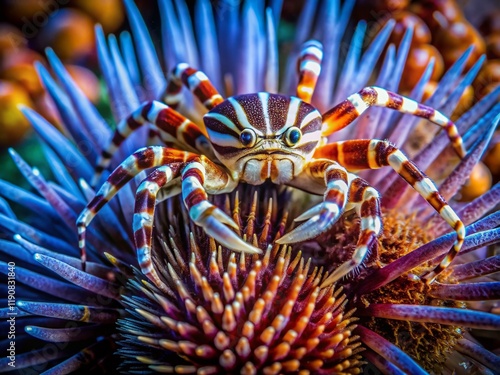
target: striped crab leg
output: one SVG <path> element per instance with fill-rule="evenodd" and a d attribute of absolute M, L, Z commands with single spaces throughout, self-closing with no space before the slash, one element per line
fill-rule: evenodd
<path fill-rule="evenodd" d="M 394 109 L 400 112 L 410 114 L 427 119 L 443 128 L 446 132 L 455 151 L 462 159 L 466 153 L 462 139 L 454 123 L 439 111 L 397 94 L 378 87 L 367 87 L 356 93 L 350 96 L 344 101 L 334 107 L 323 115 L 323 135 L 327 136 L 339 130 L 344 128 L 350 124 L 371 106 L 384 107 Z"/>
<path fill-rule="evenodd" d="M 182 100 L 182 86 L 185 85 L 200 101 L 205 107 L 209 110 L 221 103 L 224 99 L 222 97 L 209 80 L 207 76 L 202 72 L 192 68 L 186 63 L 179 63 L 173 70 L 169 78 L 166 90 L 161 99 L 167 104 L 173 108 L 177 108 Z"/>
<path fill-rule="evenodd" d="M 154 218 L 155 209 L 158 195 L 161 189 L 171 182 L 174 178 L 178 176 L 182 163 L 172 163 L 169 165 L 165 165 L 157 168 L 141 182 L 137 190 L 134 210 L 133 223 L 134 240 L 137 254 L 137 259 L 142 273 L 160 289 L 164 291 L 168 289 L 160 278 L 153 265 L 152 258 L 152 242 Z"/>
<path fill-rule="evenodd" d="M 204 188 L 205 170 L 209 169 L 213 171 L 207 175 L 211 180 L 216 173 L 218 178 L 212 180 L 211 185 L 221 191 L 234 189 L 232 182 L 228 175 L 224 179 L 223 172 L 217 169 L 213 163 L 194 157 L 185 163 L 173 163 L 159 167 L 152 172 L 139 186 L 137 192 L 133 225 L 135 245 L 137 250 L 138 262 L 143 273 L 160 289 L 166 291 L 166 287 L 153 266 L 152 257 L 153 229 L 155 208 L 160 191 L 176 178 L 182 175 L 182 193 L 184 203 L 188 209 L 191 219 L 217 241 L 228 248 L 249 253 L 260 253 L 260 249 L 255 248 L 244 241 L 227 227 L 238 227 L 231 218 L 218 208 L 208 202 L 206 192 Z"/>
<path fill-rule="evenodd" d="M 323 282 L 321 286 L 325 287 L 335 282 L 361 265 L 365 258 L 377 245 L 377 241 L 382 229 L 382 225 L 379 193 L 362 178 L 356 177 L 351 181 L 349 196 L 349 204 L 354 206 L 358 215 L 361 218 L 359 239 L 351 259 L 337 267 Z"/>
<path fill-rule="evenodd" d="M 310 103 L 312 98 L 317 81 L 321 71 L 321 65 L 323 54 L 322 45 L 318 41 L 312 40 L 305 43 L 304 44 L 298 60 L 299 80 L 297 87 L 297 92 L 296 96 L 305 102 Z"/>
<path fill-rule="evenodd" d="M 95 186 L 99 180 L 102 173 L 109 165 L 112 157 L 115 152 L 131 133 L 143 126 L 147 124 L 151 124 L 159 137 L 164 143 L 175 145 L 188 151 L 199 152 L 211 155 L 211 147 L 207 138 L 199 128 L 198 126 L 171 108 L 164 104 L 157 101 L 153 101 L 144 103 L 125 119 L 120 122 L 109 145 L 104 148 L 98 161 L 95 170 L 95 174 L 90 185 Z"/>
<path fill-rule="evenodd" d="M 120 189 L 142 171 L 151 168 L 171 163 L 180 162 L 184 162 L 197 155 L 187 152 L 160 146 L 150 146 L 138 150 L 124 160 L 110 175 L 98 191 L 95 196 L 81 213 L 76 222 L 78 230 L 79 247 L 81 252 L 83 266 L 86 260 L 86 229 L 95 216 L 104 205 L 117 194 Z"/>
<path fill-rule="evenodd" d="M 460 250 L 463 244 L 465 236 L 465 227 L 463 223 L 441 195 L 431 180 L 397 148 L 387 141 L 383 140 L 352 140 L 328 144 L 318 148 L 314 154 L 314 158 L 326 158 L 337 161 L 350 170 L 375 169 L 385 166 L 390 166 L 418 192 L 440 215 L 455 231 L 457 236 L 453 246 L 446 256 L 436 268 L 424 277 L 427 284 L 431 283 L 439 273 L 446 269 Z"/>
<path fill-rule="evenodd" d="M 151 146 L 139 150 L 130 156 L 114 170 L 92 200 L 82 212 L 77 220 L 78 236 L 83 266 L 86 260 L 86 228 L 99 211 L 121 188 L 141 171 L 151 168 L 165 166 L 170 167 L 161 169 L 150 180 L 146 179 L 139 187 L 137 199 L 147 199 L 146 203 L 137 202 L 138 216 L 134 216 L 134 234 L 140 263 L 149 275 L 155 278 L 150 272 L 151 236 L 151 230 L 149 226 L 153 221 L 154 206 L 159 189 L 167 184 L 171 180 L 179 175 L 174 173 L 168 178 L 162 180 L 161 172 L 169 173 L 179 171 L 181 175 L 183 200 L 189 212 L 190 218 L 208 234 L 224 246 L 236 251 L 251 253 L 261 253 L 260 249 L 256 248 L 245 242 L 234 233 L 228 229 L 226 225 L 238 228 L 236 223 L 222 211 L 208 202 L 205 187 L 214 194 L 232 191 L 236 184 L 227 173 L 204 157 L 200 157 L 196 154 L 160 146 Z M 178 164 L 183 166 L 182 172 L 176 168 Z M 164 181 L 164 185 L 160 187 L 158 183 Z"/>
<path fill-rule="evenodd" d="M 203 228 L 206 233 L 222 245 L 232 250 L 252 254 L 260 254 L 262 250 L 245 242 L 227 227 L 239 229 L 238 225 L 227 215 L 221 210 L 208 201 L 207 190 L 213 194 L 226 193 L 234 190 L 237 184 L 230 176 L 227 172 L 223 171 L 220 167 L 209 160 L 205 156 L 200 156 L 194 160 L 190 161 L 182 171 L 182 195 L 183 201 L 189 213 L 190 219 L 194 221 L 197 225 Z"/>
<path fill-rule="evenodd" d="M 295 221 L 308 220 L 276 241 L 276 243 L 283 244 L 294 243 L 304 241 L 315 237 L 326 231 L 333 226 L 345 209 L 348 197 L 349 183 L 348 172 L 341 166 L 337 163 L 323 160 L 314 160 L 310 162 L 305 171 L 294 180 L 293 185 L 298 187 L 309 184 L 313 181 L 323 180 L 326 185 L 326 189 L 323 202 L 315 206 L 295 219 Z"/>

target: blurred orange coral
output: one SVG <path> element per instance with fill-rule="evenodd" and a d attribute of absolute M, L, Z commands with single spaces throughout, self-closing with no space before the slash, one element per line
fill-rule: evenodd
<path fill-rule="evenodd" d="M 32 106 L 32 102 L 28 94 L 24 88 L 16 83 L 0 80 L 0 147 L 9 146 L 19 141 L 24 137 L 26 133 L 31 127 L 28 121 L 18 108 L 19 105 Z"/>

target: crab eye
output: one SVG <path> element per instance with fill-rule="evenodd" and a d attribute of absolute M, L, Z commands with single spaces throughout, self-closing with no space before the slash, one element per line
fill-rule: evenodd
<path fill-rule="evenodd" d="M 240 134 L 240 140 L 243 145 L 247 147 L 251 147 L 255 144 L 256 140 L 256 135 L 254 131 L 248 128 L 243 130 Z"/>
<path fill-rule="evenodd" d="M 295 127 L 290 127 L 286 132 L 285 137 L 285 141 L 288 146 L 293 146 L 297 144 L 300 141 L 302 134 L 299 128 Z"/>

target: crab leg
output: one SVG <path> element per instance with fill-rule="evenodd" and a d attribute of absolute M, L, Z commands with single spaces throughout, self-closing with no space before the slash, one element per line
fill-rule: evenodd
<path fill-rule="evenodd" d="M 446 256 L 434 270 L 425 276 L 426 283 L 430 284 L 451 262 L 458 253 L 463 245 L 465 234 L 465 227 L 463 223 L 441 195 L 431 180 L 397 148 L 387 141 L 383 140 L 351 140 L 328 144 L 317 149 L 314 155 L 315 158 L 326 158 L 337 161 L 349 170 L 376 169 L 385 166 L 390 166 L 418 192 L 440 215 L 455 231 L 457 235 L 456 241 Z"/>
<path fill-rule="evenodd" d="M 101 208 L 128 182 L 143 170 L 161 166 L 169 166 L 171 171 L 175 170 L 177 163 L 185 166 L 182 172 L 182 188 L 183 200 L 189 212 L 190 218 L 216 240 L 224 246 L 236 251 L 251 253 L 260 253 L 261 250 L 245 242 L 234 233 L 228 229 L 226 225 L 237 229 L 237 225 L 232 219 L 219 209 L 208 202 L 205 187 L 212 194 L 218 194 L 232 191 L 236 184 L 226 172 L 203 156 L 159 146 L 151 146 L 139 150 L 130 156 L 114 170 L 92 200 L 82 212 L 77 220 L 78 234 L 83 266 L 86 260 L 86 228 Z M 138 250 L 140 261 L 149 273 L 147 256 L 150 256 L 151 242 L 147 225 L 141 230 L 140 216 L 136 216 L 133 221 L 138 225 L 134 225 L 135 237 L 139 236 L 141 248 L 146 245 L 150 247 Z M 148 187 L 153 189 L 153 195 L 148 197 L 153 206 L 146 204 L 147 210 L 138 212 L 148 214 L 150 210 L 154 211 L 157 191 L 154 184 L 158 184 L 157 179 L 161 182 L 161 178 L 153 176 L 153 184 L 149 184 L 147 178 L 140 188 L 141 192 Z M 176 174 L 164 180 L 166 185 Z M 140 211 L 145 206 L 139 202 Z M 145 243 L 143 239 L 146 235 L 149 239 Z M 205 180 L 206 169 L 208 173 Z M 148 219 L 142 222 L 147 223 Z"/>
<path fill-rule="evenodd" d="M 310 180 L 318 180 L 323 179 L 326 185 L 326 189 L 323 202 L 315 206 L 295 219 L 297 221 L 308 220 L 276 241 L 277 243 L 282 244 L 301 242 L 315 237 L 331 228 L 344 211 L 346 205 L 348 194 L 349 179 L 347 171 L 337 163 L 326 160 L 313 160 L 302 174 L 297 177 L 293 182 L 293 186 L 297 186 L 310 184 Z"/>
<path fill-rule="evenodd" d="M 358 215 L 361 219 L 360 228 L 360 235 L 354 252 L 350 260 L 337 267 L 322 283 L 322 287 L 327 286 L 333 283 L 349 273 L 361 264 L 367 255 L 377 244 L 377 239 L 381 232 L 382 226 L 379 193 L 362 178 L 357 177 L 351 182 L 349 196 L 349 203 L 354 205 Z"/>
<path fill-rule="evenodd" d="M 146 179 L 142 181 L 137 190 L 134 212 L 133 223 L 134 238 L 137 254 L 138 263 L 143 274 L 159 288 L 164 291 L 166 287 L 159 277 L 153 265 L 152 258 L 152 240 L 154 216 L 158 192 L 175 178 L 178 177 L 182 163 L 171 163 L 170 165 L 166 165 L 159 167 L 152 172 Z"/>
<path fill-rule="evenodd" d="M 232 191 L 236 187 L 236 183 L 227 173 L 223 171 L 216 165 L 203 156 L 196 160 L 189 162 L 182 172 L 182 195 L 184 203 L 189 213 L 190 218 L 198 225 L 202 227 L 207 234 L 212 237 L 222 245 L 232 250 L 252 254 L 258 254 L 263 251 L 245 242 L 226 226 L 228 226 L 238 229 L 238 225 L 227 215 L 221 210 L 209 202 L 206 189 L 212 194 L 218 194 Z"/>
<path fill-rule="evenodd" d="M 439 111 L 397 94 L 378 87 L 366 87 L 357 93 L 350 96 L 344 101 L 334 107 L 323 115 L 323 135 L 327 136 L 339 130 L 344 128 L 350 124 L 371 106 L 384 107 L 394 109 L 400 112 L 410 114 L 427 119 L 443 128 L 446 132 L 455 151 L 462 159 L 466 153 L 464 148 L 462 139 L 454 123 Z"/>
<path fill-rule="evenodd" d="M 92 186 L 96 185 L 101 174 L 109 166 L 112 157 L 115 152 L 131 133 L 146 124 L 151 124 L 162 141 L 168 144 L 179 146 L 183 149 L 190 151 L 204 153 L 210 155 L 211 149 L 206 136 L 198 127 L 198 126 L 168 106 L 157 101 L 153 101 L 144 103 L 128 117 L 120 122 L 109 145 L 102 150 L 100 158 L 97 163 L 95 170 L 95 174 L 92 181 Z"/>
<path fill-rule="evenodd" d="M 166 90 L 162 97 L 164 102 L 173 108 L 177 108 L 182 100 L 182 86 L 185 85 L 200 101 L 205 106 L 208 111 L 223 101 L 222 97 L 209 80 L 207 76 L 202 72 L 192 68 L 186 63 L 179 63 L 173 70 L 169 78 Z"/>
<path fill-rule="evenodd" d="M 321 71 L 321 63 L 323 56 L 322 46 L 319 42 L 312 40 L 304 44 L 298 60 L 299 76 L 299 82 L 297 86 L 297 97 L 310 104 L 318 78 Z"/>
<path fill-rule="evenodd" d="M 233 220 L 220 210 L 207 201 L 207 195 L 203 186 L 203 181 L 205 174 L 205 169 L 214 169 L 210 177 L 218 171 L 217 186 L 210 187 L 219 189 L 218 193 L 235 188 L 228 177 L 224 178 L 223 173 L 211 164 L 199 158 L 194 158 L 186 163 L 173 163 L 157 168 L 141 183 L 137 191 L 133 227 L 138 260 L 142 272 L 159 288 L 164 290 L 165 286 L 159 277 L 152 263 L 153 228 L 155 208 L 158 201 L 158 195 L 163 188 L 170 184 L 172 180 L 182 175 L 182 191 L 183 199 L 192 220 L 220 243 L 229 248 L 250 253 L 260 252 L 260 250 L 253 247 L 242 240 L 226 226 L 237 227 Z"/>
<path fill-rule="evenodd" d="M 123 161 L 110 175 L 107 180 L 98 191 L 95 196 L 87 206 L 81 213 L 76 222 L 78 230 L 79 245 L 81 252 L 82 264 L 85 264 L 86 258 L 86 240 L 85 236 L 87 227 L 99 211 L 109 200 L 113 198 L 120 189 L 142 171 L 151 168 L 171 163 L 180 162 L 184 162 L 197 156 L 197 155 L 187 152 L 160 146 L 152 146 L 143 148 L 135 152 Z"/>

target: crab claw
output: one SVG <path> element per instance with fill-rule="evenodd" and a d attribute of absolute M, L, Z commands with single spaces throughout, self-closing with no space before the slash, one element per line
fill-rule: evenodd
<path fill-rule="evenodd" d="M 323 288 L 327 287 L 339 280 L 348 274 L 352 271 L 353 271 L 354 265 L 353 265 L 349 262 L 345 262 L 338 267 L 321 283 L 320 287 Z"/>
<path fill-rule="evenodd" d="M 319 215 L 322 209 L 323 204 L 319 204 L 306 211 L 294 219 L 295 222 L 299 222 L 304 221 L 313 217 L 314 216 Z"/>
<path fill-rule="evenodd" d="M 244 241 L 237 235 L 233 232 L 225 225 L 220 222 L 213 216 L 208 216 L 204 223 L 203 228 L 208 235 L 212 237 L 218 242 L 222 245 L 234 251 L 241 252 L 249 254 L 261 254 L 262 250 Z"/>
<path fill-rule="evenodd" d="M 297 221 L 307 219 L 309 220 L 302 224 L 276 241 L 279 244 L 288 244 L 300 242 L 313 238 L 321 234 L 331 228 L 339 218 L 341 211 L 337 204 L 330 202 L 323 202 L 302 214 L 295 220 Z"/>
<path fill-rule="evenodd" d="M 251 254 L 261 254 L 262 250 L 244 241 L 236 234 L 228 228 L 228 226 L 235 229 L 239 229 L 238 225 L 227 215 L 224 212 L 207 201 L 203 201 L 190 209 L 190 218 L 199 226 L 203 228 L 206 233 L 222 245 L 234 251 L 236 251 Z"/>
<path fill-rule="evenodd" d="M 227 225 L 237 230 L 239 229 L 238 225 L 235 223 L 233 219 L 226 214 L 221 210 L 213 205 L 214 209 L 213 211 L 209 213 L 209 216 L 211 216 L 216 219 L 222 223 Z"/>

